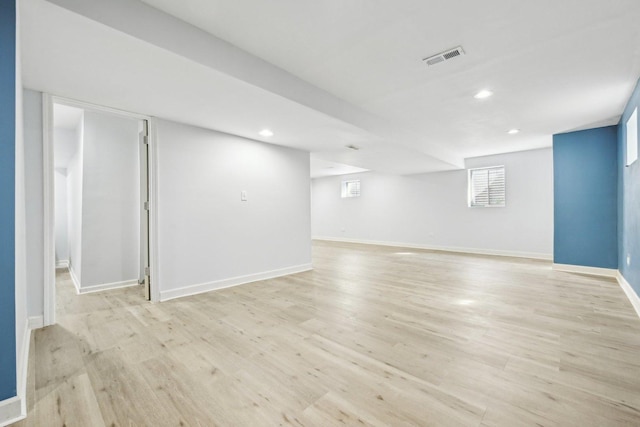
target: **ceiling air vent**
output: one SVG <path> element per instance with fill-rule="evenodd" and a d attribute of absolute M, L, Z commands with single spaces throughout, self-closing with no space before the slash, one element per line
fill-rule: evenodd
<path fill-rule="evenodd" d="M 428 66 L 432 66 L 437 64 L 454 58 L 460 56 L 464 55 L 464 51 L 462 47 L 458 45 L 458 47 L 445 51 L 427 58 L 423 59 L 423 60 Z"/>

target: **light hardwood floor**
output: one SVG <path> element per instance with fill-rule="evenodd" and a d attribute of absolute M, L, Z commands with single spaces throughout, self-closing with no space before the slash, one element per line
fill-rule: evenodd
<path fill-rule="evenodd" d="M 59 282 L 58 324 L 33 333 L 29 367 L 28 396 L 29 416 L 17 426 L 331 426 L 335 425 L 416 426 L 640 426 L 640 321 L 615 280 L 552 271 L 549 262 L 382 247 L 316 242 L 313 249 L 314 271 L 157 304 L 142 302 L 142 289 L 132 288 L 76 297 L 66 273 Z"/>

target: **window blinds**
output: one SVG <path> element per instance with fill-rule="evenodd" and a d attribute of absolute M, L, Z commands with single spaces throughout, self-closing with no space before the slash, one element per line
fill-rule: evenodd
<path fill-rule="evenodd" d="M 348 181 L 342 181 L 342 198 L 355 197 L 360 197 L 360 180 L 352 180 Z"/>
<path fill-rule="evenodd" d="M 474 169 L 469 169 L 469 206 L 498 207 L 505 206 L 506 193 L 505 188 L 505 170 L 504 166 L 497 166 L 497 167 Z"/>

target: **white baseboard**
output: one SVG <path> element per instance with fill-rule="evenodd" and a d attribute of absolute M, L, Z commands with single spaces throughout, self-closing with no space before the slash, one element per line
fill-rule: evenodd
<path fill-rule="evenodd" d="M 0 401 L 0 427 L 7 426 L 23 419 L 27 416 L 22 413 L 23 399 L 20 397 L 16 396 L 5 400 Z"/>
<path fill-rule="evenodd" d="M 139 284 L 138 280 L 136 279 L 125 281 L 109 283 L 91 286 L 83 287 L 77 277 L 73 268 L 74 267 L 69 267 L 70 276 L 75 287 L 77 295 L 81 295 L 109 290 L 123 288 L 127 287 L 138 286 Z"/>
<path fill-rule="evenodd" d="M 618 270 L 616 277 L 619 284 L 625 293 L 635 310 L 640 318 L 640 298 L 638 295 L 627 281 L 622 274 Z"/>
<path fill-rule="evenodd" d="M 26 418 L 27 414 L 26 402 L 28 367 L 29 357 L 30 341 L 32 328 L 32 324 L 37 323 L 38 317 L 29 317 L 25 322 L 24 334 L 22 344 L 17 362 L 17 396 L 5 400 L 0 402 L 0 427 L 9 425 Z M 43 318 L 39 315 L 40 323 L 43 323 Z"/>
<path fill-rule="evenodd" d="M 81 285 L 79 280 L 75 273 L 75 271 L 73 268 L 73 266 L 69 266 L 69 271 L 71 279 L 76 289 L 76 293 L 79 294 L 80 294 Z"/>
<path fill-rule="evenodd" d="M 140 285 L 137 279 L 132 280 L 102 284 L 88 287 L 83 287 L 77 288 L 77 294 L 85 294 L 97 292 L 135 286 Z"/>
<path fill-rule="evenodd" d="M 65 268 L 69 268 L 69 260 L 58 260 L 56 263 L 55 267 L 56 269 Z"/>
<path fill-rule="evenodd" d="M 296 266 L 238 277 L 200 284 L 192 285 L 170 290 L 160 292 L 160 301 L 165 301 L 177 298 L 204 293 L 211 291 L 245 284 L 262 280 L 265 280 L 288 275 L 302 272 L 312 270 L 312 264 L 305 264 Z"/>
<path fill-rule="evenodd" d="M 553 263 L 553 269 L 559 271 L 573 273 L 592 275 L 599 276 L 616 278 L 618 273 L 617 269 L 600 268 L 596 267 L 583 266 L 575 265 L 559 264 Z"/>
<path fill-rule="evenodd" d="M 21 400 L 21 416 L 26 417 L 26 390 L 28 371 L 29 353 L 31 333 L 30 322 L 29 317 L 25 321 L 24 333 L 18 366 L 17 387 L 18 396 Z"/>
<path fill-rule="evenodd" d="M 499 256 L 524 258 L 545 260 L 549 261 L 554 258 L 551 254 L 538 253 L 514 251 L 508 251 L 485 249 L 440 246 L 410 243 L 379 241 L 331 237 L 315 236 L 311 238 L 315 240 L 350 243 L 406 248 L 429 250 L 458 253 Z"/>

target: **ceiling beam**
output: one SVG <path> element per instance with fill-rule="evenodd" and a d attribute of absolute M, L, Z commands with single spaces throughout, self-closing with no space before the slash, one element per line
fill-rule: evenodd
<path fill-rule="evenodd" d="M 364 130 L 406 150 L 416 151 L 416 141 L 421 148 L 420 153 L 429 156 L 437 163 L 443 163 L 438 169 L 464 168 L 464 159 L 433 141 L 424 141 L 417 135 L 351 104 L 299 78 L 288 72 L 194 26 L 137 0 L 46 0 L 52 3 L 97 22 L 212 69 Z"/>

